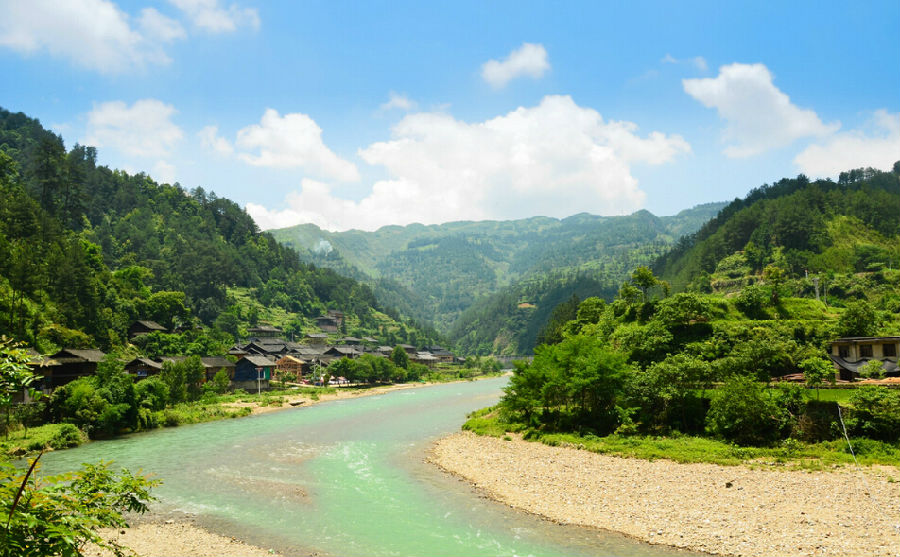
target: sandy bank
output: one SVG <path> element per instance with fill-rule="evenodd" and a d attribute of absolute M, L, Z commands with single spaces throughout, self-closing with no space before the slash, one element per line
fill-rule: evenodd
<path fill-rule="evenodd" d="M 276 554 L 265 549 L 249 545 L 237 539 L 212 533 L 194 524 L 189 520 L 175 521 L 170 520 L 162 522 L 146 522 L 121 530 L 106 529 L 99 532 L 107 540 L 114 541 L 131 549 L 140 557 L 271 557 Z M 108 557 L 113 554 L 108 551 L 101 551 L 97 546 L 89 546 L 85 552 L 86 557 Z"/>
<path fill-rule="evenodd" d="M 302 389 L 296 394 L 285 395 L 280 393 L 272 396 L 275 398 L 282 398 L 284 402 L 280 404 L 272 404 L 265 406 L 261 406 L 256 402 L 240 402 L 222 403 L 222 406 L 238 408 L 243 407 L 250 407 L 253 415 L 286 409 L 294 407 L 305 407 L 331 401 L 348 399 L 385 394 L 393 391 L 425 387 L 463 381 L 487 379 L 498 376 L 483 376 L 470 379 L 462 379 L 457 381 L 447 382 L 403 383 L 367 388 L 339 387 L 334 393 L 319 394 L 317 400 L 311 399 L 308 394 L 302 394 Z"/>
<path fill-rule="evenodd" d="M 473 483 L 487 495 L 508 505 L 560 522 L 618 531 L 647 542 L 725 555 L 747 556 L 780 555 L 852 555 L 895 556 L 900 554 L 900 482 L 900 470 L 890 467 L 860 471 L 848 467 L 829 472 L 790 471 L 618 458 L 572 449 L 527 442 L 515 437 L 510 441 L 462 432 L 438 441 L 429 455 L 430 462 Z"/>

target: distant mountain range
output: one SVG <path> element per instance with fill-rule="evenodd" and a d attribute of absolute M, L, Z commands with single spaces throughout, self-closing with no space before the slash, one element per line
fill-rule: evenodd
<path fill-rule="evenodd" d="M 584 213 L 561 219 L 538 217 L 508 221 L 454 222 L 438 225 L 387 226 L 373 232 L 356 231 L 330 232 L 310 224 L 269 231 L 280 242 L 297 250 L 305 260 L 371 284 L 379 300 L 420 321 L 432 323 L 462 350 L 482 352 L 519 352 L 531 349 L 536 332 L 560 296 L 583 295 L 609 295 L 636 265 L 649 263 L 673 245 L 682 236 L 696 231 L 726 204 L 709 202 L 672 216 L 658 217 L 643 210 L 627 216 L 600 217 Z M 478 308 L 494 308 L 490 318 L 480 314 Z M 527 317 L 506 314 L 511 310 L 514 315 L 523 310 Z"/>

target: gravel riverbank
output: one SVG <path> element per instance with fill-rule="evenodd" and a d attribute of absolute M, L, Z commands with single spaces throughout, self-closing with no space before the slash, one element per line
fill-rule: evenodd
<path fill-rule="evenodd" d="M 724 555 L 747 556 L 789 555 L 806 556 L 854 555 L 900 556 L 900 469 L 889 467 L 859 470 L 849 467 L 826 472 L 729 467 L 710 464 L 681 464 L 662 460 L 652 461 L 606 456 L 570 448 L 552 447 L 514 437 L 509 441 L 462 432 L 437 441 L 427 458 L 442 469 L 472 482 L 488 496 L 506 504 L 558 522 L 595 527 L 621 532 L 643 541 Z"/>

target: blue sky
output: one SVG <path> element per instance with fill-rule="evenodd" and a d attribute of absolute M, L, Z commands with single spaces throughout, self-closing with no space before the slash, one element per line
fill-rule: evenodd
<path fill-rule="evenodd" d="M 33 115 L 62 135 L 70 148 L 76 142 L 98 146 L 100 163 L 192 188 L 198 185 L 239 202 L 264 229 L 311 221 L 328 229 L 372 229 L 389 224 L 570 215 L 579 212 L 621 214 L 644 208 L 664 216 L 699 203 L 743 197 L 750 188 L 788 176 L 835 177 L 839 171 L 864 165 L 887 169 L 900 157 L 900 49 L 897 44 L 900 2 L 791 2 L 265 2 L 250 0 L 65 0 L 0 0 L 0 107 Z"/>

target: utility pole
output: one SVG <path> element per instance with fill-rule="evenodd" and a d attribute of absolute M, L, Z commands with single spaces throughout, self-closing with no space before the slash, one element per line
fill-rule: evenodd
<path fill-rule="evenodd" d="M 812 279 L 815 288 L 816 300 L 820 302 L 819 291 L 819 280 L 820 280 L 818 276 L 814 276 Z"/>

